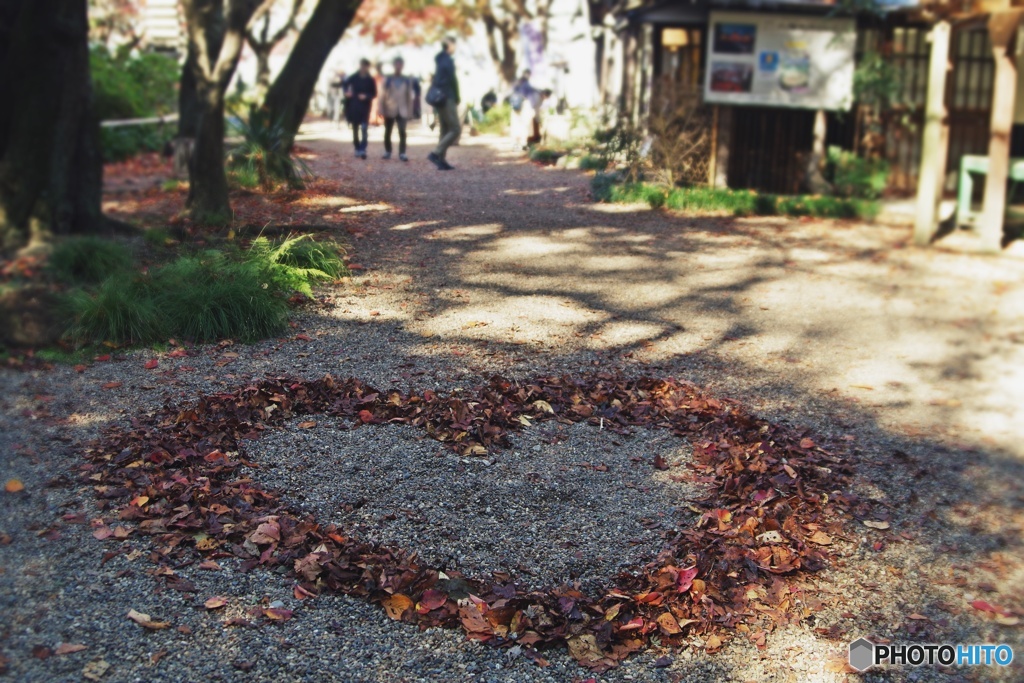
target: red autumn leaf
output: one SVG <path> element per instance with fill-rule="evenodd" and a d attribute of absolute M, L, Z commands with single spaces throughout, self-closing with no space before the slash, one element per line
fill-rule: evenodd
<path fill-rule="evenodd" d="M 669 470 L 669 465 L 661 454 L 659 454 L 654 457 L 653 462 L 653 466 L 658 470 Z"/>
<path fill-rule="evenodd" d="M 372 412 L 368 410 L 362 410 L 358 412 L 358 418 L 363 424 L 369 423 L 373 421 L 374 417 Z"/>
<path fill-rule="evenodd" d="M 102 389 L 107 390 L 117 388 L 123 386 L 123 383 L 119 381 L 112 381 L 106 383 L 102 385 Z"/>
<path fill-rule="evenodd" d="M 693 584 L 694 579 L 698 573 L 696 566 L 681 570 L 680 571 L 677 580 L 677 589 L 681 594 L 689 591 Z"/>
<path fill-rule="evenodd" d="M 809 449 L 814 448 L 816 444 L 812 439 L 808 438 L 803 438 L 800 442 L 800 448 L 805 449 Z"/>
<path fill-rule="evenodd" d="M 442 607 L 447 603 L 448 596 L 440 591 L 433 589 L 427 589 L 422 595 L 419 602 L 419 608 L 427 611 L 431 611 Z"/>
<path fill-rule="evenodd" d="M 314 340 L 306 334 L 298 334 L 294 336 L 296 340 L 305 341 L 309 342 Z"/>
<path fill-rule="evenodd" d="M 153 369 L 157 368 L 159 364 L 157 359 L 149 359 L 144 365 L 145 369 Z"/>
<path fill-rule="evenodd" d="M 99 355 L 94 358 L 95 361 L 100 362 L 105 362 L 110 360 L 112 355 L 108 354 L 102 354 L 104 355 Z"/>

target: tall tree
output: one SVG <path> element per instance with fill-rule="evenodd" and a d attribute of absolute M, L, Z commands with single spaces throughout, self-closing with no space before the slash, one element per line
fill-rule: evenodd
<path fill-rule="evenodd" d="M 193 218 L 202 223 L 218 224 L 227 222 L 230 217 L 227 179 L 224 165 L 225 93 L 235 71 L 251 19 L 261 3 L 256 0 L 182 0 L 188 29 L 189 49 L 192 60 L 192 73 L 195 79 L 195 100 L 196 121 L 195 142 L 189 162 L 189 192 L 187 205 Z"/>
<path fill-rule="evenodd" d="M 467 11 L 482 22 L 488 42 L 490 56 L 504 84 L 510 87 L 515 81 L 521 68 L 520 41 L 520 28 L 523 21 L 538 20 L 542 42 L 542 46 L 546 49 L 551 0 L 475 0 L 475 5 L 467 5 Z"/>
<path fill-rule="evenodd" d="M 0 250 L 9 251 L 47 241 L 52 234 L 99 232 L 106 224 L 100 209 L 102 170 L 98 141 L 99 129 L 93 108 L 93 95 L 89 70 L 87 0 L 0 0 L 0 197 Z"/>
<path fill-rule="evenodd" d="M 298 38 L 285 65 L 269 89 L 264 103 L 271 120 L 280 122 L 286 133 L 290 147 L 306 113 L 310 100 L 321 70 L 332 50 L 352 21 L 362 0 L 320 0 Z"/>
<path fill-rule="evenodd" d="M 270 56 L 277 44 L 281 42 L 291 32 L 297 30 L 296 22 L 303 5 L 303 0 L 290 0 L 290 8 L 285 22 L 275 31 L 271 31 L 272 18 L 274 3 L 266 3 L 257 11 L 252 20 L 253 27 L 247 32 L 246 39 L 257 60 L 257 73 L 256 77 L 257 97 L 262 99 L 270 85 Z"/>

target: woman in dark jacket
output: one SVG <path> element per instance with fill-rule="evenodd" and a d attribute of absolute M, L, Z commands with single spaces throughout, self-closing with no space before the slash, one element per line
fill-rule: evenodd
<path fill-rule="evenodd" d="M 345 81 L 345 94 L 346 98 L 345 107 L 346 120 L 352 125 L 355 154 L 358 158 L 366 159 L 368 124 L 372 101 L 377 95 L 377 88 L 375 80 L 369 73 L 370 64 L 368 60 L 361 59 L 359 71 Z"/>

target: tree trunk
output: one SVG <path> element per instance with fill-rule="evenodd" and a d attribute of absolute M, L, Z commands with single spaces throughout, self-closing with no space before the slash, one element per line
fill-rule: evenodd
<path fill-rule="evenodd" d="M 307 111 L 309 103 L 321 70 L 331 52 L 351 22 L 362 0 L 320 0 L 301 33 L 285 65 L 269 89 L 264 104 L 272 121 L 279 122 L 284 128 L 290 147 Z"/>
<path fill-rule="evenodd" d="M 0 0 L 0 89 L 0 158 L 0 250 L 8 251 L 45 242 L 54 234 L 97 232 L 106 226 L 100 209 L 102 170 L 98 141 L 99 127 L 93 111 L 93 95 L 89 71 L 87 7 L 86 0 Z"/>
<path fill-rule="evenodd" d="M 197 97 L 197 111 L 195 141 L 189 164 L 189 191 L 187 206 L 194 220 L 202 224 L 221 225 L 228 222 L 231 216 L 224 159 L 224 115 L 225 93 L 236 68 L 250 20 L 257 8 L 257 0 L 182 0 L 188 28 L 190 47 L 194 54 L 193 72 Z"/>
<path fill-rule="evenodd" d="M 254 47 L 253 51 L 255 55 L 257 64 L 256 73 L 256 77 L 257 99 L 264 97 L 270 86 L 270 67 L 269 63 L 271 50 L 274 46 L 271 44 L 261 44 L 258 48 Z"/>
<path fill-rule="evenodd" d="M 481 17 L 488 42 L 489 53 L 493 63 L 502 80 L 502 86 L 506 89 L 510 89 L 515 83 L 518 77 L 517 68 L 517 45 L 519 37 L 518 24 L 515 18 L 498 19 L 491 9 L 489 3 L 480 5 Z M 499 46 L 498 36 L 501 42 Z"/>
<path fill-rule="evenodd" d="M 228 186 L 224 162 L 225 154 L 224 138 L 225 130 L 224 116 L 225 104 L 224 92 L 213 84 L 201 85 L 197 104 L 199 112 L 197 134 L 189 163 L 189 193 L 187 203 L 193 218 L 201 224 L 222 225 L 229 223 L 231 216 Z"/>

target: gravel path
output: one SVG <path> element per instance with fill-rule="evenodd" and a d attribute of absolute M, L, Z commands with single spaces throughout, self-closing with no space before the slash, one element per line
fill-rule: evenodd
<path fill-rule="evenodd" d="M 458 171 L 438 174 L 424 162 L 428 138 L 413 134 L 412 163 L 352 160 L 343 134 L 313 125 L 305 144 L 318 173 L 343 180 L 353 196 L 325 205 L 342 217 L 361 269 L 331 294 L 331 304 L 298 314 L 294 336 L 247 346 L 204 347 L 186 358 L 137 350 L 85 368 L 0 372 L 0 450 L 4 477 L 23 481 L 24 492 L 0 493 L 0 648 L 12 681 L 78 681 L 86 671 L 104 681 L 576 681 L 591 677 L 560 652 L 550 653 L 548 668 L 464 640 L 458 632 L 417 630 L 388 620 L 378 608 L 337 596 L 297 602 L 286 579 L 223 561 L 219 572 L 181 566 L 184 592 L 153 575 L 144 536 L 100 543 L 92 538 L 90 521 L 103 515 L 93 490 L 75 477 L 83 443 L 109 423 L 125 424 L 136 413 L 271 374 L 357 376 L 378 387 L 450 389 L 477 385 L 495 372 L 514 377 L 598 369 L 683 377 L 745 402 L 767 417 L 806 425 L 819 434 L 848 440 L 872 518 L 890 522 L 890 530 L 859 529 L 857 551 L 820 576 L 804 622 L 772 632 L 761 649 L 740 636 L 712 655 L 697 640 L 679 652 L 648 651 L 597 681 L 836 681 L 848 678 L 839 665 L 846 643 L 863 634 L 905 641 L 1010 642 L 1019 656 L 1012 670 L 891 669 L 851 680 L 1023 680 L 1022 626 L 1005 625 L 969 604 L 977 598 L 1024 615 L 1024 491 L 1024 262 L 906 248 L 907 227 L 808 221 L 673 216 L 632 207 L 597 207 L 588 201 L 586 175 L 525 164 L 494 140 L 468 138 L 449 154 Z M 688 444 L 645 431 L 627 439 L 581 425 L 558 433 L 526 429 L 509 449 L 466 463 L 402 428 L 344 430 L 326 422 L 308 430 L 291 425 L 253 444 L 254 476 L 321 517 L 419 550 L 430 560 L 471 573 L 504 570 L 537 584 L 574 579 L 594 587 L 657 552 L 661 535 L 695 492 L 636 465 L 656 454 L 685 460 Z M 277 601 L 297 612 L 281 625 L 225 626 L 224 621 Z M 125 617 L 130 608 L 171 624 L 165 630 L 147 631 Z M 229 598 L 224 610 L 208 612 L 202 603 L 213 594 Z M 85 645 L 81 651 L 57 655 L 60 643 Z"/>

